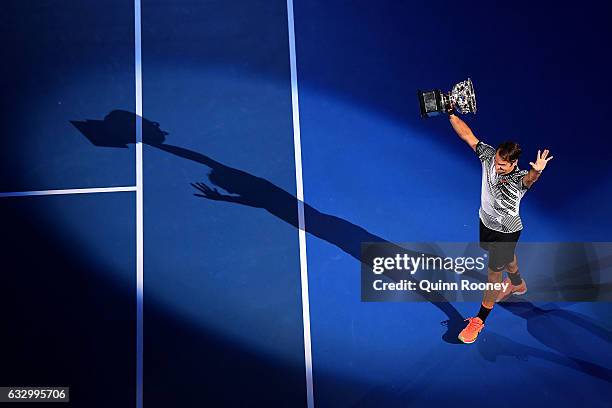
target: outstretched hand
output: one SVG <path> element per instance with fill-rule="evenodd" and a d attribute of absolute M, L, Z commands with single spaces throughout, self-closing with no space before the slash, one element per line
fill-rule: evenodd
<path fill-rule="evenodd" d="M 553 159 L 553 156 L 548 157 L 549 151 L 550 150 L 545 149 L 541 155 L 541 153 L 539 149 L 538 151 L 537 158 L 535 163 L 531 162 L 529 163 L 534 170 L 538 172 L 539 172 L 543 171 L 549 161 Z"/>
<path fill-rule="evenodd" d="M 202 194 L 193 193 L 196 196 L 202 197 L 214 200 L 226 200 L 227 196 L 219 192 L 216 188 L 212 188 L 205 184 L 200 182 L 195 183 L 190 183 L 193 187 L 200 191 Z"/>

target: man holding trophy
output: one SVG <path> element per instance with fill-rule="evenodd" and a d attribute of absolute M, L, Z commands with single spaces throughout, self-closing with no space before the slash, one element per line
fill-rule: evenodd
<path fill-rule="evenodd" d="M 521 295 L 527 292 L 527 286 L 519 272 L 515 248 L 523 228 L 519 212 L 521 198 L 539 177 L 552 157 L 548 150 L 538 151 L 536 162 L 530 162 L 531 170 L 520 170 L 517 163 L 522 150 L 516 142 L 508 141 L 500 144 L 497 149 L 478 140 L 466 123 L 456 115 L 456 110 L 462 113 L 476 112 L 476 102 L 472 83 L 470 79 L 454 86 L 452 91 L 445 94 L 438 90 L 426 91 L 418 91 L 422 117 L 429 117 L 444 113 L 448 113 L 451 125 L 460 138 L 475 151 L 482 164 L 481 205 L 479 210 L 480 226 L 480 246 L 489 252 L 488 271 L 488 282 L 497 283 L 502 281 L 503 270 L 506 270 L 508 275 L 504 281 L 507 285 L 505 290 L 486 290 L 477 316 L 466 319 L 468 324 L 457 337 L 464 343 L 473 343 L 484 327 L 484 323 L 495 303 L 503 300 L 512 295 Z"/>

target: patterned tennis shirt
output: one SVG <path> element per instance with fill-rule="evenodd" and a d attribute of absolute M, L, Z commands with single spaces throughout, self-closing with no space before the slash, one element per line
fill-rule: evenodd
<path fill-rule="evenodd" d="M 521 230 L 523 226 L 519 213 L 520 202 L 527 189 L 522 182 L 523 177 L 527 174 L 528 170 L 520 170 L 517 165 L 513 171 L 504 175 L 498 175 L 495 170 L 495 159 L 496 149 L 480 141 L 476 147 L 476 152 L 482 164 L 481 205 L 479 211 L 479 217 L 485 226 L 493 230 L 505 233 L 512 233 Z"/>

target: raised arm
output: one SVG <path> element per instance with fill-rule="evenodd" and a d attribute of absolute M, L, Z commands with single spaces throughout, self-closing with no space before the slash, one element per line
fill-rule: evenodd
<path fill-rule="evenodd" d="M 451 113 L 449 116 L 450 123 L 455 131 L 463 141 L 464 141 L 475 151 L 477 145 L 479 141 L 475 136 L 471 130 L 464 121 L 457 116 Z"/>
<path fill-rule="evenodd" d="M 553 157 L 553 156 L 548 157 L 549 150 L 545 149 L 542 153 L 542 155 L 539 149 L 538 152 L 536 162 L 530 162 L 531 168 L 528 173 L 524 176 L 522 181 L 526 188 L 530 188 L 538 179 L 545 168 L 547 164 Z"/>

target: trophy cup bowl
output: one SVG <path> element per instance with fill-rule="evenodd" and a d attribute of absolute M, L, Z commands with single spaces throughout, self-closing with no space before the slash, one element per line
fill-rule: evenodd
<path fill-rule="evenodd" d="M 457 83 L 450 92 L 445 93 L 438 89 L 430 90 L 426 91 L 418 90 L 417 94 L 419 101 L 421 117 L 431 117 L 436 116 L 442 113 L 448 113 L 454 109 L 463 114 L 470 113 L 476 113 L 476 101 L 474 89 L 472 81 L 468 78 L 467 80 Z"/>

